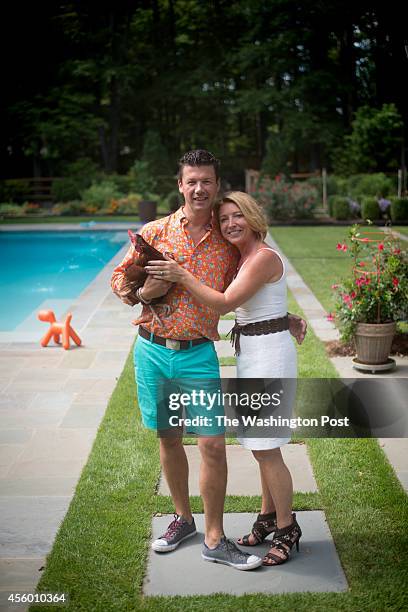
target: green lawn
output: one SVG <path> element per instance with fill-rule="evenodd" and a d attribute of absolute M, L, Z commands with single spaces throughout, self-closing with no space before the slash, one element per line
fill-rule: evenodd
<path fill-rule="evenodd" d="M 347 234 L 347 227 L 277 227 L 270 230 L 271 234 L 306 283 L 316 296 L 328 313 L 333 309 L 332 294 L 331 286 L 347 276 L 352 261 L 348 254 L 335 250 L 338 242 L 343 242 Z"/>
<path fill-rule="evenodd" d="M 399 233 L 404 235 L 408 237 L 408 226 L 394 226 L 393 229 L 399 232 Z"/>

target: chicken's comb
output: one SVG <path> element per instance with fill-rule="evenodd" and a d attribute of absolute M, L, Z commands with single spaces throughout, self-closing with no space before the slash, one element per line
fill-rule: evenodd
<path fill-rule="evenodd" d="M 128 235 L 132 244 L 137 252 L 141 252 L 140 246 L 137 239 L 137 234 L 136 234 L 129 229 L 128 231 Z"/>

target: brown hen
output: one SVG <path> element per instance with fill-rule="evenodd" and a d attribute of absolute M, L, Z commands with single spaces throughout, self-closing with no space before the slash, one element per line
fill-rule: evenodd
<path fill-rule="evenodd" d="M 129 289 L 129 293 L 126 297 L 135 304 L 137 303 L 136 290 L 143 286 L 148 275 L 145 268 L 149 260 L 161 260 L 165 261 L 163 254 L 148 243 L 144 239 L 140 234 L 136 234 L 128 229 L 128 234 L 138 256 L 136 262 L 132 262 L 125 270 L 125 275 Z M 156 298 L 152 299 L 152 304 L 147 305 L 153 315 L 153 320 L 162 325 L 162 322 L 154 306 L 154 304 L 163 308 L 167 316 L 170 308 L 167 304 L 160 304 L 160 300 L 162 300 L 163 296 Z M 131 322 L 135 325 L 139 325 L 151 319 L 145 315 Z"/>

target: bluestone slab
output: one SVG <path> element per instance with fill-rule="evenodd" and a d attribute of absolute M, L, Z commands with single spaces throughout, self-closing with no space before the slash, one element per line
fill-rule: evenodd
<path fill-rule="evenodd" d="M 272 594 L 298 592 L 343 592 L 349 589 L 323 511 L 307 511 L 296 514 L 303 533 L 298 554 L 294 548 L 290 561 L 283 565 L 271 568 L 261 567 L 251 571 L 239 571 L 227 566 L 203 561 L 201 555 L 204 536 L 203 533 L 204 521 L 203 515 L 195 515 L 198 534 L 180 545 L 175 552 L 163 554 L 150 550 L 143 591 L 146 596 L 170 596 L 209 595 L 217 593 L 226 593 L 232 595 L 242 595 L 246 593 Z M 247 532 L 257 515 L 248 513 L 224 514 L 224 526 L 226 534 L 234 540 Z M 165 530 L 172 518 L 171 514 L 153 518 L 152 527 L 152 539 L 158 538 Z M 268 550 L 268 543 L 249 549 L 251 553 L 263 556 Z"/>

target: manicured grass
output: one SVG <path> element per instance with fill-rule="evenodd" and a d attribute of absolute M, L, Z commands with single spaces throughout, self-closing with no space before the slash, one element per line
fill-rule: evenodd
<path fill-rule="evenodd" d="M 231 337 L 226 334 L 219 334 L 220 336 L 220 340 L 229 341 Z"/>
<path fill-rule="evenodd" d="M 298 378 L 337 378 L 338 374 L 335 368 L 326 356 L 324 346 L 314 334 L 309 325 L 305 339 L 301 347 L 295 343 L 297 349 L 298 365 Z M 292 294 L 288 289 L 288 311 L 294 314 L 304 317 L 304 314 L 296 302 Z"/>
<path fill-rule="evenodd" d="M 235 320 L 235 314 L 233 313 L 228 313 L 226 314 L 221 316 L 220 318 L 223 320 Z"/>
<path fill-rule="evenodd" d="M 331 286 L 347 276 L 351 265 L 351 258 L 346 254 L 335 249 L 338 242 L 342 243 L 347 235 L 347 227 L 275 227 L 270 230 L 271 234 L 295 268 L 323 306 L 329 313 L 333 308 L 332 293 Z"/>
<path fill-rule="evenodd" d="M 393 229 L 402 234 L 408 237 L 408 226 L 393 226 Z"/>
<path fill-rule="evenodd" d="M 221 357 L 219 358 L 219 362 L 221 366 L 235 366 L 236 364 L 236 358 L 233 356 L 227 356 L 225 357 Z"/>

